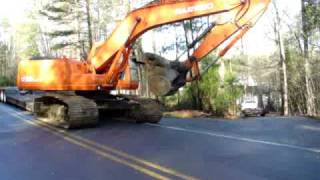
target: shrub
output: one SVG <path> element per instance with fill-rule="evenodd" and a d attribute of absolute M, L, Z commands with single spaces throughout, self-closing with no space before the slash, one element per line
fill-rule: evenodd
<path fill-rule="evenodd" d="M 0 76 L 0 86 L 13 86 L 15 83 L 13 78 L 11 78 L 4 76 Z"/>

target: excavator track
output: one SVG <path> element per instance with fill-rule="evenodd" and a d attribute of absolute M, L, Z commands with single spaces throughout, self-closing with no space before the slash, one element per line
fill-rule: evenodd
<path fill-rule="evenodd" d="M 164 107 L 159 101 L 152 99 L 141 98 L 137 96 L 120 95 L 116 96 L 103 93 L 105 92 L 94 92 L 96 93 L 82 94 L 81 95 L 87 98 L 95 101 L 99 109 L 100 119 L 113 119 L 119 121 L 131 122 L 140 123 L 157 123 L 161 120 Z"/>
<path fill-rule="evenodd" d="M 130 100 L 137 102 L 139 105 L 139 106 L 132 110 L 128 112 L 128 116 L 133 119 L 138 123 L 157 123 L 161 121 L 163 109 L 163 105 L 157 101 L 152 99 L 144 99 L 138 98 L 134 98 Z"/>
<path fill-rule="evenodd" d="M 96 93 L 81 95 L 70 92 L 68 93 L 48 93 L 41 96 L 34 100 L 34 106 L 33 110 L 39 120 L 43 121 L 52 125 L 67 129 L 80 128 L 97 125 L 100 118 L 101 119 L 106 120 L 112 119 L 120 121 L 139 123 L 157 123 L 161 120 L 162 116 L 163 105 L 159 101 L 151 99 L 145 99 L 134 96 L 115 96 Z"/>
<path fill-rule="evenodd" d="M 51 94 L 46 94 L 39 98 L 35 99 L 34 107 L 34 111 L 38 118 L 39 119 L 53 125 L 68 129 L 73 128 L 78 128 L 97 125 L 98 121 L 99 115 L 98 109 L 96 103 L 92 100 L 88 99 L 84 97 L 70 94 L 50 93 Z"/>

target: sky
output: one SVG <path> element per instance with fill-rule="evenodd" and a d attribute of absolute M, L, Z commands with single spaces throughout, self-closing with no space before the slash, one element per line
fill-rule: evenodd
<path fill-rule="evenodd" d="M 32 6 L 32 1 L 30 0 L 2 0 L 0 8 L 0 20 L 6 18 L 13 24 L 23 23 L 27 19 L 26 15 L 28 11 Z"/>
<path fill-rule="evenodd" d="M 250 55 L 267 55 L 273 52 L 274 52 L 275 47 L 274 43 L 270 37 L 272 37 L 272 29 L 271 25 L 273 20 L 269 18 L 272 17 L 273 10 L 272 5 L 271 5 L 268 10 L 258 22 L 255 27 L 246 34 L 243 40 L 243 44 L 245 45 L 245 51 Z M 276 0 L 279 4 L 279 9 L 283 10 L 290 15 L 290 19 L 286 19 L 287 22 L 293 21 L 296 16 L 300 13 L 301 9 L 301 1 L 299 0 Z"/>
<path fill-rule="evenodd" d="M 271 7 L 267 12 L 253 29 L 247 34 L 243 40 L 243 44 L 245 45 L 245 53 L 251 55 L 266 55 L 271 53 L 275 48 L 274 44 L 270 38 L 270 14 L 273 12 Z M 32 8 L 32 0 L 2 0 L 0 8 L 0 23 L 5 17 L 9 20 L 12 25 L 16 25 L 27 21 L 27 14 L 28 10 Z M 279 5 L 280 9 L 286 10 L 288 14 L 292 17 L 296 16 L 299 12 L 301 8 L 300 7 L 300 0 L 276 0 Z M 152 46 L 149 39 L 153 36 L 149 33 L 145 36 L 144 45 L 144 49 L 147 51 L 152 52 Z M 171 38 L 166 35 L 158 38 L 160 39 Z M 228 54 L 233 54 L 235 50 L 233 50 Z"/>
<path fill-rule="evenodd" d="M 272 28 L 271 26 L 273 20 L 269 18 L 272 17 L 273 11 L 272 5 L 271 4 L 268 10 L 262 17 L 258 22 L 244 37 L 242 41 L 244 46 L 244 53 L 250 56 L 266 56 L 272 54 L 276 49 L 274 42 L 271 38 L 272 38 Z M 288 0 L 276 0 L 278 4 L 280 10 L 282 10 L 289 14 L 290 18 L 285 20 L 289 22 L 293 21 L 296 16 L 300 13 L 301 7 L 300 0 L 290 0 L 290 4 Z M 152 44 L 149 39 L 153 36 L 163 36 L 158 38 L 160 42 L 166 39 L 174 39 L 168 34 L 161 35 L 161 34 L 154 35 L 151 33 L 147 33 L 143 44 L 146 51 L 151 52 L 153 51 Z M 239 54 L 238 48 L 240 50 L 240 41 L 226 54 L 226 57 L 232 57 Z M 165 57 L 169 59 L 174 59 L 175 57 L 174 53 L 169 54 Z"/>

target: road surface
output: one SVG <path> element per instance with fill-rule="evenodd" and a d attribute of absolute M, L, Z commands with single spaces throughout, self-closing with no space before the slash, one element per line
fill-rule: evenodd
<path fill-rule="evenodd" d="M 108 117 L 96 128 L 69 131 L 53 128 L 36 120 L 28 113 L 13 107 L 0 103 L 0 180 L 65 180 L 146 179 L 225 179 L 229 180 L 236 179 L 319 179 L 320 161 L 320 121 L 299 117 L 291 118 L 275 117 L 253 118 L 242 119 L 235 121 L 200 119 L 179 119 L 165 118 L 158 125 L 146 124 L 133 124 L 107 121 Z"/>

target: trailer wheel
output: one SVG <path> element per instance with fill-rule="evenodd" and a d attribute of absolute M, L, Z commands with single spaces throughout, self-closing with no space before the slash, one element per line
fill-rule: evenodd
<path fill-rule="evenodd" d="M 1 102 L 6 103 L 7 98 L 6 100 L 6 95 L 3 91 L 2 96 L 3 94 L 3 101 Z"/>
<path fill-rule="evenodd" d="M 3 91 L 0 91 L 0 102 L 3 102 Z"/>

